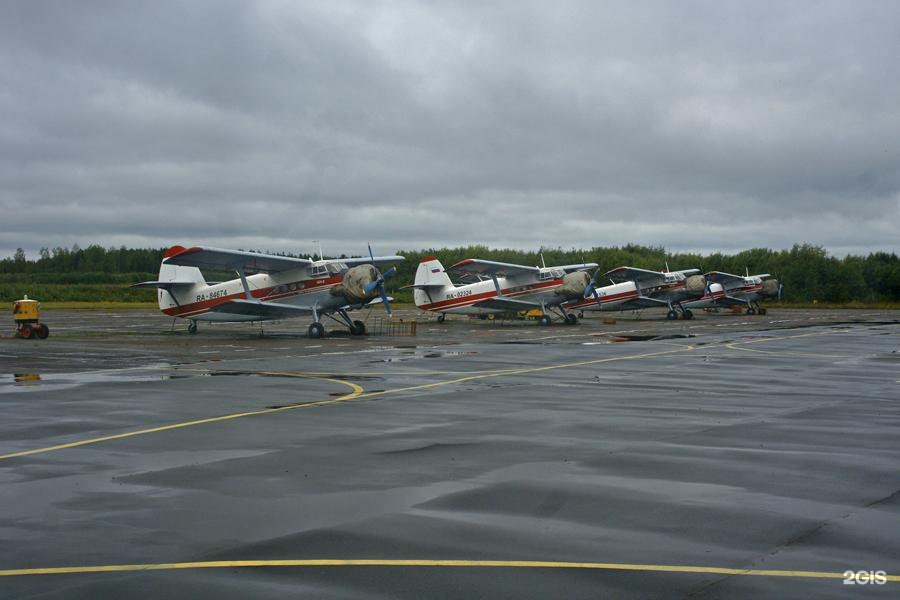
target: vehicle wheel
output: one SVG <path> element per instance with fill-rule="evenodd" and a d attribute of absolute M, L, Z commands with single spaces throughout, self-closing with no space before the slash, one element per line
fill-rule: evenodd
<path fill-rule="evenodd" d="M 545 314 L 541 316 L 539 320 L 539 324 L 542 326 L 547 326 L 551 325 L 552 321 L 550 317 L 550 316 Z"/>
<path fill-rule="evenodd" d="M 20 336 L 25 339 L 31 339 L 33 336 L 33 330 L 31 326 L 26 324 L 21 326 L 19 330 Z"/>
<path fill-rule="evenodd" d="M 312 339 L 319 339 L 325 336 L 325 331 L 324 327 L 321 323 L 315 322 L 309 326 L 308 331 L 308 337 Z"/>
<path fill-rule="evenodd" d="M 674 310 L 669 310 L 666 316 L 667 320 L 673 320 L 677 319 L 677 312 Z"/>
<path fill-rule="evenodd" d="M 578 317 L 573 313 L 567 313 L 565 319 L 565 323 L 568 325 L 573 325 L 577 324 L 578 320 Z"/>
<path fill-rule="evenodd" d="M 759 315 L 766 315 L 767 313 L 767 309 L 765 308 L 761 308 L 757 311 Z"/>
<path fill-rule="evenodd" d="M 39 339 L 46 339 L 49 334 L 49 330 L 48 326 L 44 324 L 41 324 L 36 327 L 35 332 Z"/>
<path fill-rule="evenodd" d="M 187 330 L 189 334 L 196 334 L 198 329 L 197 323 L 195 321 L 191 321 L 188 326 Z"/>
<path fill-rule="evenodd" d="M 365 323 L 359 320 L 353 321 L 353 326 L 350 330 L 351 335 L 360 336 L 365 334 L 366 330 Z"/>
<path fill-rule="evenodd" d="M 685 309 L 683 313 L 683 317 L 685 320 L 689 320 L 693 319 L 693 314 L 691 310 L 689 309 Z"/>
<path fill-rule="evenodd" d="M 749 307 L 746 312 L 747 315 L 754 315 L 756 314 L 756 310 L 753 307 Z"/>
<path fill-rule="evenodd" d="M 443 323 L 445 321 L 446 315 L 443 313 L 441 313 L 437 315 L 437 320 L 439 323 Z"/>
<path fill-rule="evenodd" d="M 583 319 L 584 317 L 584 311 L 579 311 L 578 316 L 579 319 Z"/>

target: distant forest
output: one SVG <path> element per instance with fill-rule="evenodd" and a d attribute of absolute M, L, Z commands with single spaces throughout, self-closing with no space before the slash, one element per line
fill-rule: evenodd
<path fill-rule="evenodd" d="M 547 248 L 533 252 L 511 249 L 493 249 L 483 246 L 472 246 L 423 250 L 400 250 L 396 253 L 406 257 L 406 262 L 397 266 L 398 275 L 389 281 L 388 290 L 399 302 L 411 302 L 411 293 L 397 289 L 411 282 L 421 257 L 432 255 L 438 257 L 446 267 L 461 259 L 475 257 L 506 262 L 534 265 L 541 265 L 540 251 L 547 265 L 595 262 L 605 271 L 623 265 L 659 270 L 667 265 L 671 269 L 699 268 L 704 271 L 716 270 L 739 274 L 771 273 L 785 284 L 785 303 L 900 303 L 900 258 L 894 253 L 877 252 L 864 256 L 831 257 L 823 247 L 799 243 L 788 250 L 752 249 L 733 254 L 709 254 L 667 253 L 663 248 L 632 245 L 620 247 L 597 247 L 586 250 Z M 43 301 L 155 301 L 154 290 L 129 290 L 127 284 L 156 278 L 164 249 L 104 248 L 95 244 L 85 248 L 43 248 L 38 259 L 28 260 L 22 250 L 0 261 L 0 299 L 11 302 L 25 294 Z"/>

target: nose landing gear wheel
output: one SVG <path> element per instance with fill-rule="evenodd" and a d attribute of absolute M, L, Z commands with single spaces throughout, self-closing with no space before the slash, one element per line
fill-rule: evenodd
<path fill-rule="evenodd" d="M 539 324 L 542 326 L 547 326 L 551 325 L 552 321 L 549 315 L 542 315 L 539 320 Z"/>
<path fill-rule="evenodd" d="M 677 319 L 677 313 L 674 309 L 668 311 L 666 316 L 667 320 L 673 320 Z"/>
<path fill-rule="evenodd" d="M 565 319 L 565 323 L 568 325 L 573 325 L 577 324 L 578 318 L 574 313 L 567 313 Z"/>
<path fill-rule="evenodd" d="M 311 339 L 319 339 L 325 336 L 325 331 L 324 327 L 321 323 L 315 322 L 309 326 L 308 331 L 308 337 Z"/>
<path fill-rule="evenodd" d="M 364 335 L 366 330 L 365 323 L 359 320 L 353 321 L 353 326 L 350 330 L 351 335 L 358 336 Z"/>

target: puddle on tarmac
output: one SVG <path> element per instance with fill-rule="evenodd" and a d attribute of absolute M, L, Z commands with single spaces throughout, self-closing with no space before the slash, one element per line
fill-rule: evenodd
<path fill-rule="evenodd" d="M 480 353 L 477 351 L 460 351 L 438 350 L 417 350 L 413 352 L 405 352 L 400 355 L 388 357 L 368 362 L 373 363 L 390 363 L 401 362 L 431 358 L 442 358 L 475 356 Z"/>
<path fill-rule="evenodd" d="M 683 339 L 697 337 L 693 334 L 677 334 L 655 335 L 632 335 L 614 335 L 609 337 L 610 342 L 628 342 L 651 341 L 658 341 L 674 339 Z"/>
<path fill-rule="evenodd" d="M 0 394 L 39 390 L 46 391 L 65 389 L 87 384 L 101 383 L 143 382 L 166 380 L 185 376 L 172 375 L 167 369 L 171 366 L 165 363 L 136 369 L 132 368 L 128 369 L 45 374 L 31 373 L 0 374 Z"/>

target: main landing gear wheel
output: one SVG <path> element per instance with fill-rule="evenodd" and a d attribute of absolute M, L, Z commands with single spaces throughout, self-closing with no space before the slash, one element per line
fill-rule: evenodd
<path fill-rule="evenodd" d="M 565 317 L 565 323 L 568 325 L 573 325 L 577 324 L 578 318 L 574 313 L 567 313 Z"/>
<path fill-rule="evenodd" d="M 44 324 L 39 324 L 35 330 L 36 335 L 40 339 L 46 339 L 49 334 L 49 328 Z"/>
<path fill-rule="evenodd" d="M 758 312 L 759 315 L 766 315 L 767 313 L 767 309 L 765 308 L 759 308 L 757 312 Z"/>
<path fill-rule="evenodd" d="M 29 325 L 21 325 L 19 332 L 20 336 L 25 339 L 31 339 L 34 333 L 33 328 Z"/>
<path fill-rule="evenodd" d="M 691 310 L 686 308 L 683 312 L 683 319 L 688 320 L 694 319 L 693 318 L 693 314 Z"/>
<path fill-rule="evenodd" d="M 197 322 L 195 321 L 191 321 L 188 326 L 187 330 L 189 334 L 196 334 L 198 329 Z"/>
<path fill-rule="evenodd" d="M 360 336 L 365 334 L 366 330 L 365 323 L 359 320 L 354 320 L 352 328 L 350 330 L 350 334 L 356 336 Z"/>
<path fill-rule="evenodd" d="M 746 314 L 749 315 L 755 315 L 756 313 L 756 309 L 752 307 L 748 307 L 746 311 Z"/>
<path fill-rule="evenodd" d="M 539 320 L 539 324 L 542 326 L 547 326 L 551 325 L 552 321 L 550 317 L 550 316 L 545 314 L 541 316 Z"/>
<path fill-rule="evenodd" d="M 437 322 L 442 323 L 445 321 L 446 316 L 444 313 L 440 313 L 437 317 Z"/>
<path fill-rule="evenodd" d="M 677 319 L 677 312 L 673 309 L 667 312 L 666 316 L 667 320 L 673 320 Z"/>
<path fill-rule="evenodd" d="M 319 339 L 325 336 L 325 331 L 324 327 L 321 323 L 315 322 L 309 326 L 308 331 L 308 337 L 312 339 Z"/>

